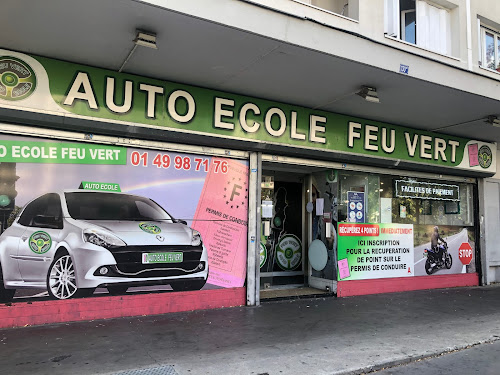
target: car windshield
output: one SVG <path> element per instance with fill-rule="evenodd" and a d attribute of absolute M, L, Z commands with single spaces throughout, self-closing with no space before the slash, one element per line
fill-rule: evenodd
<path fill-rule="evenodd" d="M 158 221 L 174 221 L 163 208 L 148 198 L 138 196 L 123 194 L 117 194 L 97 192 L 73 192 L 65 194 L 69 214 L 73 219 L 88 220 L 106 220 L 129 221 L 149 220 Z"/>

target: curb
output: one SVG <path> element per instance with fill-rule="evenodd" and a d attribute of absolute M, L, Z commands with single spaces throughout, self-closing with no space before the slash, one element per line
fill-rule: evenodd
<path fill-rule="evenodd" d="M 330 375 L 366 375 L 390 368 L 406 365 L 411 363 L 429 359 L 445 355 L 464 350 L 480 345 L 492 343 L 499 341 L 500 337 L 494 335 L 491 339 L 483 340 L 468 344 L 447 348 L 444 350 L 436 351 L 428 354 L 412 356 L 405 358 L 371 365 L 363 368 L 352 370 L 343 370 L 338 372 L 334 372 Z"/>

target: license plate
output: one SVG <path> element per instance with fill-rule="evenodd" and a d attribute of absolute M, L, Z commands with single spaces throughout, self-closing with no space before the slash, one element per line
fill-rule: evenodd
<path fill-rule="evenodd" d="M 166 252 L 162 253 L 142 253 L 142 264 L 147 264 L 168 263 L 179 263 L 183 262 L 183 252 Z"/>

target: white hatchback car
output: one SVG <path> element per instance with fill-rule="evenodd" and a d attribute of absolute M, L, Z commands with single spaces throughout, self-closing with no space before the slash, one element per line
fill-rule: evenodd
<path fill-rule="evenodd" d="M 174 219 L 160 206 L 149 198 L 121 193 L 80 190 L 72 190 L 59 193 L 48 193 L 33 200 L 26 205 L 9 228 L 0 235 L 0 281 L 0 302 L 11 301 L 17 288 L 33 288 L 46 289 L 51 297 L 59 299 L 91 295 L 97 287 L 106 287 L 111 294 L 121 294 L 126 292 L 128 287 L 149 285 L 168 284 L 176 291 L 199 290 L 204 286 L 208 277 L 208 257 L 199 232 L 188 227 L 185 221 Z"/>

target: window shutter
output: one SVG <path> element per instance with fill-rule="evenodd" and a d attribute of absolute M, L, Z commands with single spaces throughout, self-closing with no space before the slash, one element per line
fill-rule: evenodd
<path fill-rule="evenodd" d="M 400 38 L 400 27 L 399 22 L 400 13 L 399 0 L 385 0 L 385 15 L 384 20 L 385 26 L 385 30 L 384 30 L 386 34 L 393 37 Z"/>
<path fill-rule="evenodd" d="M 416 38 L 417 44 L 423 48 L 430 49 L 429 41 L 431 38 L 429 27 L 429 22 L 428 5 L 425 1 L 417 0 L 416 3 Z"/>
<path fill-rule="evenodd" d="M 422 0 L 417 0 L 416 4 L 417 32 L 417 44 L 423 48 L 429 49 L 444 54 L 448 54 L 451 49 L 450 20 L 449 12 L 444 9 L 438 8 L 429 4 Z"/>

